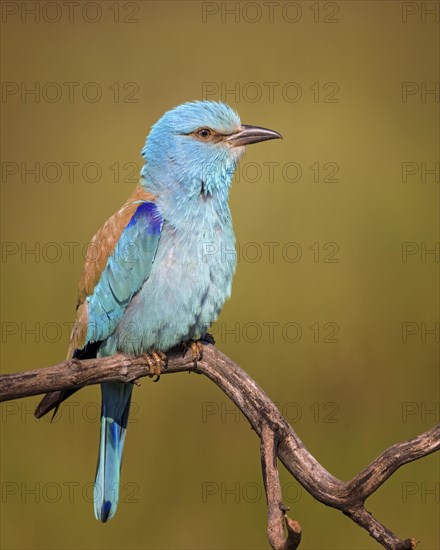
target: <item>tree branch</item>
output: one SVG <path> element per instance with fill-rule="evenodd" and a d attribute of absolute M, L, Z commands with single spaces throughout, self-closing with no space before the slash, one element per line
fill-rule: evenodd
<path fill-rule="evenodd" d="M 268 516 L 268 538 L 271 545 L 274 550 L 296 550 L 301 540 L 301 527 L 299 523 L 287 517 L 286 513 L 288 509 L 282 502 L 282 494 L 277 465 L 278 432 L 272 430 L 268 424 L 264 422 L 261 432 L 261 457 L 263 478 L 266 495 Z M 287 539 L 284 535 L 284 523 L 285 521 L 287 532 Z"/>
<path fill-rule="evenodd" d="M 301 529 L 298 523 L 285 516 L 285 509 L 281 502 L 281 492 L 276 461 L 276 455 L 292 475 L 314 498 L 331 507 L 338 509 L 363 528 L 384 547 L 390 550 L 410 550 L 416 546 L 415 539 L 401 540 L 373 517 L 364 507 L 365 500 L 379 488 L 400 466 L 428 455 L 440 449 L 440 424 L 413 439 L 396 444 L 385 451 L 350 481 L 342 481 L 331 474 L 309 453 L 296 433 L 280 413 L 274 404 L 251 378 L 231 360 L 210 344 L 204 342 L 203 358 L 195 366 L 190 353 L 183 357 L 181 351 L 173 350 L 168 353 L 168 366 L 161 374 L 190 371 L 206 375 L 231 399 L 247 418 L 252 427 L 261 439 L 261 456 L 268 507 L 268 534 L 270 543 L 275 550 L 285 550 L 296 548 L 299 543 Z M 150 375 L 145 358 L 116 355 L 111 357 L 83 360 L 71 360 L 43 369 L 0 376 L 0 402 L 63 389 L 78 389 L 84 386 L 104 382 L 135 382 L 138 378 Z M 284 538 L 284 521 L 288 535 Z"/>

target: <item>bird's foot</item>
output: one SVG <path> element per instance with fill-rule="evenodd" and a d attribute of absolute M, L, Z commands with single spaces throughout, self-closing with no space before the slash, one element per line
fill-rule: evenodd
<path fill-rule="evenodd" d="M 200 340 L 189 340 L 182 343 L 183 351 L 183 356 L 185 356 L 187 351 L 190 349 L 192 353 L 194 368 L 197 368 L 197 364 L 203 357 L 203 346 Z"/>
<path fill-rule="evenodd" d="M 168 359 L 165 353 L 155 350 L 151 350 L 150 352 L 143 354 L 144 357 L 149 367 L 149 377 L 153 378 L 153 382 L 157 382 L 159 381 L 162 370 L 167 367 Z"/>

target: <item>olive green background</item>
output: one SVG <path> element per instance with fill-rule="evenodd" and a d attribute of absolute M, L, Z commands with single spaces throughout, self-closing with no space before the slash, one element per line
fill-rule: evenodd
<path fill-rule="evenodd" d="M 439 98 L 425 93 L 439 82 L 439 29 L 434 16 L 423 14 L 421 3 L 381 2 L 277 3 L 271 12 L 262 3 L 178 2 L 99 2 L 101 13 L 81 2 L 71 18 L 65 6 L 58 21 L 55 8 L 37 2 L 40 21 L 4 1 L 2 31 L 2 124 L 2 373 L 49 366 L 65 358 L 83 260 L 82 249 L 99 225 L 121 205 L 134 187 L 141 162 L 140 151 L 150 127 L 169 107 L 201 97 L 227 101 L 246 122 L 279 130 L 285 139 L 249 147 L 231 192 L 230 203 L 241 254 L 231 298 L 214 329 L 219 348 L 246 370 L 278 405 L 315 457 L 334 475 L 348 480 L 391 444 L 415 436 L 439 422 L 439 335 L 423 332 L 439 322 L 439 257 L 422 252 L 435 247 L 439 240 L 439 182 L 429 173 L 423 183 L 420 170 L 439 161 Z M 135 392 L 122 473 L 121 499 L 116 517 L 105 526 L 94 520 L 91 499 L 99 435 L 99 387 L 90 387 L 75 395 L 54 424 L 31 417 L 36 398 L 3 404 L 1 422 L 1 546 L 5 549 L 177 549 L 266 549 L 266 510 L 260 472 L 258 439 L 216 386 L 201 376 L 183 375 L 164 376 L 157 385 L 145 380 Z M 416 537 L 422 550 L 439 548 L 439 456 L 435 455 L 401 468 L 366 504 L 376 517 L 401 537 Z M 366 549 L 379 547 L 368 535 L 340 513 L 315 502 L 280 466 L 285 499 L 303 528 L 302 549 Z M 40 181 L 25 171 L 40 162 Z M 417 173 L 402 180 L 402 162 Z M 63 163 L 77 163 L 73 179 Z M 37 96 L 20 94 L 38 83 Z M 335 181 L 322 181 L 336 167 Z M 94 183 L 93 165 L 103 173 Z M 103 97 L 93 102 L 93 91 L 100 90 Z M 321 170 L 314 182 L 314 162 Z M 402 86 L 412 92 L 402 99 Z M 224 13 L 235 6 L 237 15 Z"/>

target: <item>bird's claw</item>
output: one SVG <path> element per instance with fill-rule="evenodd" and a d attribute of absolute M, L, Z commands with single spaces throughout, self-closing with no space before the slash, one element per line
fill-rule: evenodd
<path fill-rule="evenodd" d="M 189 348 L 192 353 L 194 368 L 197 369 L 197 364 L 203 357 L 203 346 L 200 340 L 190 340 L 182 344 L 183 348 L 183 355 L 184 357 Z"/>
<path fill-rule="evenodd" d="M 165 353 L 153 350 L 143 355 L 149 367 L 149 377 L 153 378 L 153 382 L 157 382 L 159 381 L 162 370 L 167 367 L 168 359 Z"/>

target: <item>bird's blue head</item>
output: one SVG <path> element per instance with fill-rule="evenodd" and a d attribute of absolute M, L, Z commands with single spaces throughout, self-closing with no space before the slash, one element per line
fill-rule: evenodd
<path fill-rule="evenodd" d="M 237 113 L 224 103 L 209 101 L 196 101 L 183 104 L 165 113 L 162 117 L 152 128 L 142 152 L 145 164 L 141 172 L 144 182 L 153 193 L 161 194 L 165 193 L 177 196 L 183 192 L 186 198 L 205 198 L 219 194 L 226 197 L 237 162 L 243 153 L 246 145 L 271 139 L 282 138 L 277 132 L 259 127 L 243 125 Z"/>

